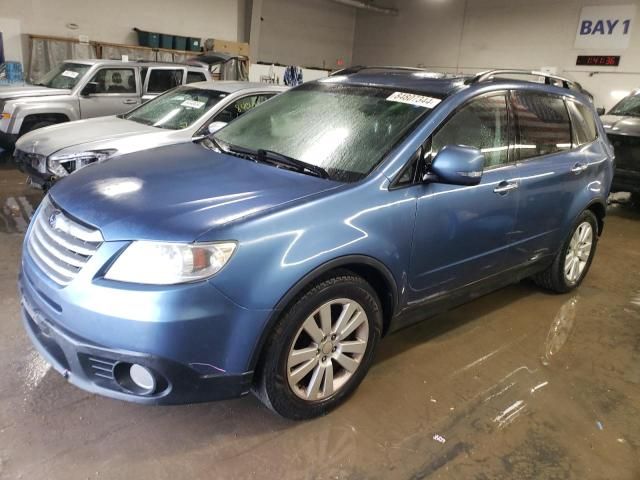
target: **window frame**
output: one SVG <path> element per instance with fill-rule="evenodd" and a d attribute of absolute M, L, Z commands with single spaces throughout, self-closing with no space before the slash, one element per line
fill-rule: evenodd
<path fill-rule="evenodd" d="M 571 147 L 566 150 L 562 150 L 542 155 L 539 155 L 526 158 L 519 158 L 518 152 L 515 152 L 515 145 L 519 143 L 520 139 L 520 132 L 519 125 L 517 122 L 517 115 L 513 106 L 511 107 L 514 112 L 514 155 L 516 164 L 524 164 L 554 156 L 571 152 L 577 149 L 579 147 L 574 147 L 574 139 L 575 133 L 571 113 L 567 105 L 568 96 L 544 91 L 522 89 L 521 92 L 534 93 L 539 95 L 555 97 L 562 100 L 569 120 L 570 143 Z M 512 98 L 511 94 L 517 90 L 512 89 L 510 92 L 510 98 Z"/>
<path fill-rule="evenodd" d="M 180 86 L 185 85 L 186 75 L 186 68 L 179 66 L 148 66 L 146 73 L 143 88 L 143 94 L 146 95 L 148 94 L 153 95 L 159 95 L 173 88 Z M 182 71 L 182 75 L 180 83 L 166 90 L 159 92 L 148 92 L 148 84 L 153 71 L 159 70 L 169 70 Z"/>
<path fill-rule="evenodd" d="M 574 119 L 574 114 L 569 106 L 570 101 L 575 107 L 578 115 L 583 116 L 578 107 L 579 105 L 586 109 L 592 114 L 592 108 L 576 99 L 569 97 L 564 97 L 565 104 L 569 113 L 570 120 L 572 127 L 572 147 L 570 151 L 572 151 L 585 146 L 590 146 L 600 138 L 600 134 L 597 126 L 597 122 L 593 118 L 595 130 L 595 135 L 594 139 L 584 143 L 577 145 L 579 144 L 574 143 L 574 134 L 577 138 L 575 126 L 576 119 Z"/>
<path fill-rule="evenodd" d="M 114 92 L 94 93 L 89 96 L 92 97 L 103 97 L 126 96 L 135 96 L 139 97 L 140 95 L 139 84 L 140 86 L 139 77 L 139 69 L 133 66 L 117 66 L 105 65 L 95 69 L 91 74 L 89 78 L 87 74 L 88 79 L 79 91 L 82 91 L 87 84 L 93 82 L 95 77 L 103 70 L 129 70 L 133 71 L 136 87 L 134 92 Z"/>
<path fill-rule="evenodd" d="M 422 177 L 428 166 L 433 162 L 431 149 L 433 137 L 456 115 L 474 101 L 495 96 L 503 96 L 505 99 L 505 104 L 507 112 L 507 138 L 508 142 L 507 157 L 507 163 L 482 168 L 483 174 L 487 171 L 491 171 L 503 168 L 513 166 L 517 163 L 514 158 L 514 142 L 515 138 L 514 117 L 510 95 L 511 91 L 506 89 L 481 93 L 466 100 L 454 108 L 433 131 L 429 134 L 424 142 L 413 153 L 403 167 L 393 179 L 388 190 L 393 190 L 410 187 L 419 184 L 423 183 Z M 413 181 L 406 183 L 399 183 L 400 178 L 404 175 L 414 161 L 419 151 L 420 153 L 417 168 L 416 168 Z"/>
<path fill-rule="evenodd" d="M 182 85 L 188 85 L 191 83 L 195 83 L 207 81 L 207 77 L 205 73 L 204 72 L 200 70 L 196 70 L 187 68 L 184 76 Z M 201 75 L 203 79 L 199 80 L 196 80 L 192 82 L 188 82 L 187 79 L 188 81 L 189 74 L 194 74 Z"/>

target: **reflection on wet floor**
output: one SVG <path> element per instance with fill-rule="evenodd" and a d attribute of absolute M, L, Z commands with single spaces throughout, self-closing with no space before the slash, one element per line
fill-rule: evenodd
<path fill-rule="evenodd" d="M 5 161 L 5 164 L 0 166 L 0 232 L 5 233 L 24 233 L 35 210 L 43 198 L 43 192 L 26 185 L 26 178 L 22 175 L 16 175 L 16 171 L 9 165 Z"/>
<path fill-rule="evenodd" d="M 544 354 L 542 360 L 543 365 L 548 365 L 551 360 L 560 350 L 568 340 L 574 328 L 576 318 L 577 306 L 579 298 L 578 293 L 564 303 L 553 320 L 545 343 Z"/>
<path fill-rule="evenodd" d="M 6 373 L 0 377 L 0 478 L 53 479 L 191 478 L 278 479 L 473 479 L 477 480 L 600 479 L 640 479 L 640 210 L 627 198 L 615 198 L 592 269 L 584 284 L 572 295 L 551 295 L 524 281 L 386 338 L 381 345 L 371 372 L 348 403 L 326 417 L 298 424 L 275 417 L 250 396 L 234 401 L 172 407 L 146 407 L 93 396 L 69 385 L 34 352 L 19 322 L 19 302 L 15 287 L 22 235 L 17 234 L 39 202 L 42 194 L 24 187 L 23 177 L 0 170 L 0 203 L 4 220 L 0 220 L 0 358 Z"/>

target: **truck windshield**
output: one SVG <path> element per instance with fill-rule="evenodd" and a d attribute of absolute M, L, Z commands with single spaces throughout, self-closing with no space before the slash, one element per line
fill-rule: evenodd
<path fill-rule="evenodd" d="M 89 69 L 90 65 L 66 62 L 59 65 L 40 78 L 36 85 L 43 86 L 50 88 L 67 89 L 72 89 L 82 78 Z"/>
<path fill-rule="evenodd" d="M 629 116 L 640 117 L 640 95 L 631 95 L 624 98 L 617 103 L 608 114 L 612 115 L 625 116 Z"/>
<path fill-rule="evenodd" d="M 150 101 L 121 117 L 125 119 L 151 126 L 174 130 L 188 128 L 204 115 L 216 104 L 228 94 L 224 92 L 190 87 L 177 87 Z"/>
<path fill-rule="evenodd" d="M 391 88 L 348 85 L 325 81 L 301 86 L 278 96 L 238 118 L 216 134 L 213 139 L 226 150 L 233 151 L 235 146 L 244 149 L 273 151 L 324 169 L 332 179 L 347 182 L 359 181 L 375 168 L 400 139 L 404 137 L 441 100 L 429 96 L 399 92 Z"/>

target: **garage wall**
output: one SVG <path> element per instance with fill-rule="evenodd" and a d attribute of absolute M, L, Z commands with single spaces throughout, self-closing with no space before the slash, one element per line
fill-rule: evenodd
<path fill-rule="evenodd" d="M 238 19 L 239 11 L 238 3 L 246 0 L 182 0 L 172 1 L 146 0 L 111 0 L 105 1 L 87 0 L 83 1 L 71 0 L 1 0 L 0 16 L 20 20 L 22 32 L 65 37 L 76 37 L 80 34 L 89 35 L 90 39 L 118 43 L 137 44 L 137 38 L 132 28 L 137 27 L 143 30 L 171 33 L 187 36 L 191 35 L 206 38 L 237 39 L 239 23 Z M 79 25 L 79 30 L 70 30 L 65 26 L 71 22 Z"/>
<path fill-rule="evenodd" d="M 258 61 L 324 68 L 336 68 L 338 59 L 342 59 L 346 64 L 350 64 L 353 48 L 356 12 L 354 8 L 333 3 L 329 0 L 262 0 L 262 5 L 258 55 Z"/>
<path fill-rule="evenodd" d="M 397 17 L 389 17 L 363 11 L 357 11 L 353 59 L 353 64 L 423 66 L 441 71 L 470 73 L 489 68 L 527 68 L 556 67 L 558 73 L 563 73 L 579 81 L 594 94 L 598 105 L 612 106 L 622 93 L 640 85 L 640 1 L 621 0 L 385 0 L 385 5 L 395 6 L 401 11 Z M 574 49 L 575 35 L 582 5 L 616 5 L 637 3 L 638 9 L 630 45 L 626 50 L 599 50 L 583 51 Z M 604 69 L 576 67 L 575 62 L 578 54 L 621 54 L 621 67 Z M 602 70 L 610 73 L 589 76 L 589 72 Z"/>

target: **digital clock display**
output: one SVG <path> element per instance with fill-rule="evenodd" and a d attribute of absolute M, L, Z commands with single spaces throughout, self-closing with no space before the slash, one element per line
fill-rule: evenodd
<path fill-rule="evenodd" d="M 591 55 L 582 55 L 577 57 L 576 65 L 581 66 L 607 66 L 614 67 L 619 66 L 621 56 L 617 56 Z"/>

